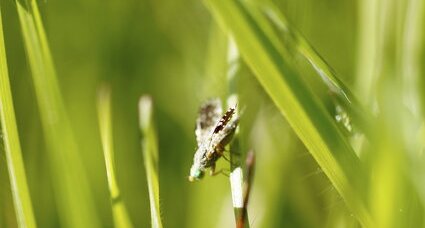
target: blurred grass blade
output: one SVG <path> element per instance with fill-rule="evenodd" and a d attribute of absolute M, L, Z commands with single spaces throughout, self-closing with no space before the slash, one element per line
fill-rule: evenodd
<path fill-rule="evenodd" d="M 144 161 L 147 177 L 149 193 L 150 204 L 151 214 L 151 221 L 152 227 L 157 228 L 161 228 L 162 226 L 159 202 L 159 192 L 158 169 L 158 149 L 156 131 L 154 126 L 153 121 L 152 99 L 148 96 L 141 96 L 139 103 L 139 118 L 140 128 L 143 136 L 142 142 L 142 146 Z"/>
<path fill-rule="evenodd" d="M 421 0 L 411 0 L 406 6 L 404 29 L 402 45 L 400 49 L 402 57 L 401 59 L 402 71 L 401 75 L 405 78 L 403 81 L 405 85 L 403 89 L 403 101 L 414 113 L 418 113 L 418 107 L 422 107 L 420 103 L 421 99 L 419 90 L 423 90 L 423 88 L 416 86 L 425 72 L 421 72 L 423 64 L 423 55 L 422 51 L 425 45 L 424 38 L 425 38 L 423 29 L 425 22 L 425 3 Z"/>
<path fill-rule="evenodd" d="M 264 15 L 274 27 L 280 38 L 285 40 L 281 40 L 288 45 L 291 45 L 291 48 L 287 48 L 288 51 L 293 51 L 292 55 L 301 55 L 310 63 L 316 72 L 332 93 L 339 104 L 343 106 L 363 132 L 370 135 L 369 128 L 370 124 L 369 122 L 372 116 L 363 106 L 349 88 L 337 77 L 335 72 L 332 68 L 319 54 L 312 46 L 300 33 L 290 26 L 286 18 L 278 9 L 275 5 L 268 3 L 267 7 L 263 7 L 262 11 Z"/>
<path fill-rule="evenodd" d="M 2 19 L 2 16 L 0 12 L 0 113 L 3 138 L 4 142 L 8 168 L 9 172 L 9 178 L 11 183 L 13 199 L 19 227 L 27 227 L 29 228 L 36 227 L 36 223 L 34 217 L 30 195 L 27 183 L 23 160 L 20 145 L 18 132 L 14 110 L 8 72 L 6 53 L 4 42 Z"/>
<path fill-rule="evenodd" d="M 418 81 L 417 85 L 418 87 L 417 91 L 419 92 L 420 101 L 420 105 L 422 116 L 425 117 L 425 76 L 424 78 L 425 72 L 425 64 L 422 63 L 425 62 L 425 30 L 421 29 L 416 32 L 418 32 L 417 36 L 418 36 L 416 39 L 420 38 L 421 42 L 419 46 L 418 55 L 420 56 L 416 58 L 419 60 L 419 67 L 418 71 L 421 76 L 418 77 Z M 425 24 L 425 3 L 422 1 L 417 1 L 419 4 L 419 6 L 416 6 L 418 11 L 416 12 L 419 12 L 417 16 L 421 19 L 421 22 L 417 23 L 423 28 Z M 418 64 L 418 62 L 417 62 L 413 64 Z"/>
<path fill-rule="evenodd" d="M 314 67 L 318 74 L 326 84 L 330 90 L 339 96 L 347 103 L 351 103 L 352 98 L 353 98 L 351 93 L 347 93 L 348 89 L 335 75 L 334 71 L 314 49 L 302 35 L 292 28 L 290 26 L 287 20 L 281 12 L 272 4 L 268 4 L 268 6 L 263 8 L 262 10 L 267 19 L 276 27 L 281 36 L 285 38 L 284 42 L 288 43 L 299 53 L 308 60 L 310 64 Z"/>
<path fill-rule="evenodd" d="M 282 46 L 267 19 L 254 7 L 246 2 L 235 0 L 206 0 L 207 3 L 216 19 L 235 39 L 242 56 L 253 71 L 261 84 L 279 109 L 286 118 L 293 129 L 309 150 L 333 185 L 362 224 L 367 227 L 374 227 L 363 195 L 361 194 L 364 189 L 359 180 L 367 180 L 364 168 L 357 156 L 321 103 L 312 93 L 297 74 L 288 64 L 285 58 L 288 54 Z"/>
<path fill-rule="evenodd" d="M 358 37 L 357 51 L 356 82 L 357 91 L 361 91 L 359 95 L 360 100 L 366 105 L 370 106 L 375 102 L 376 96 L 374 92 L 379 75 L 376 71 L 377 67 L 379 64 L 377 52 L 379 45 L 380 47 L 379 34 L 380 30 L 378 25 L 379 25 L 380 18 L 377 13 L 379 12 L 379 0 L 360 0 L 358 6 Z"/>
<path fill-rule="evenodd" d="M 115 171 L 115 165 L 113 144 L 112 125 L 111 95 L 110 87 L 101 87 L 101 91 L 99 92 L 98 105 L 98 110 L 99 124 L 103 149 L 105 160 L 108 184 L 111 199 L 114 222 L 115 227 L 126 228 L 133 227 L 130 220 L 128 215 L 127 210 L 122 200 L 120 195 L 120 191 L 116 180 Z"/>
<path fill-rule="evenodd" d="M 48 159 L 52 177 L 56 200 L 58 207 L 62 226 L 67 227 L 99 227 L 99 223 L 98 219 L 89 189 L 87 177 L 78 153 L 77 147 L 59 87 L 49 48 L 36 1 L 32 0 L 25 5 L 22 1 L 16 1 L 18 14 L 25 44 L 25 48 L 31 70 L 43 128 L 46 141 Z"/>

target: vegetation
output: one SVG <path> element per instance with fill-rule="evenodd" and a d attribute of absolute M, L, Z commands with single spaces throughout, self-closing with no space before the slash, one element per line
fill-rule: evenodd
<path fill-rule="evenodd" d="M 184 1 L 180 0 L 107 2 L 77 0 L 73 1 L 0 0 L 0 117 L 1 131 L 0 164 L 0 227 L 235 227 L 311 227 L 425 227 L 425 221 L 425 95 L 425 3 L 421 0 L 369 0 L 345 1 L 283 0 L 279 1 L 225 0 Z M 196 183 L 190 183 L 187 178 L 196 147 L 194 124 L 200 104 L 210 97 L 220 97 L 227 106 L 237 106 L 240 122 L 227 159 L 219 159 L 217 170 L 229 170 L 229 175 L 208 176 Z"/>

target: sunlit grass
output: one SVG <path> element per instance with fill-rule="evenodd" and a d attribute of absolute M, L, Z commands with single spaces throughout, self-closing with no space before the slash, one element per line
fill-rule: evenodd
<path fill-rule="evenodd" d="M 17 8 L 28 60 L 30 66 L 40 112 L 41 120 L 46 141 L 48 161 L 49 167 L 51 171 L 56 200 L 59 210 L 58 214 L 62 221 L 62 225 L 66 227 L 99 227 L 99 222 L 90 192 L 90 188 L 85 171 L 81 162 L 77 144 L 75 140 L 71 126 L 58 83 L 55 69 L 37 3 L 35 0 L 29 1 L 16 1 Z"/>
<path fill-rule="evenodd" d="M 27 179 L 24 166 L 18 132 L 11 91 L 9 77 L 6 54 L 6 50 L 4 44 L 4 38 L 2 20 L 0 12 L 0 114 L 1 120 L 0 124 L 2 128 L 1 132 L 2 134 L 7 159 L 7 163 L 14 202 L 15 209 L 19 227 L 30 227 L 28 228 L 36 227 L 31 200 L 30 194 L 27 183 Z"/>
<path fill-rule="evenodd" d="M 300 77 L 288 64 L 280 53 L 284 52 L 282 45 L 277 43 L 277 37 L 269 30 L 270 26 L 254 7 L 239 1 L 219 1 L 213 0 L 208 2 L 213 12 L 229 33 L 233 35 L 244 59 L 255 73 L 258 79 L 300 138 L 305 144 L 339 192 L 359 218 L 363 225 L 372 226 L 372 221 L 364 200 L 358 192 L 362 188 L 352 180 L 362 178 L 363 168 L 350 145 L 341 134 L 335 124 L 316 98 L 304 84 Z"/>
<path fill-rule="evenodd" d="M 305 0 L 269 1 L 226 0 L 184 1 L 179 0 L 107 2 L 77 0 L 73 3 L 29 0 L 1 2 L 0 41 L 0 111 L 4 152 L 0 158 L 1 176 L 9 176 L 10 185 L 1 178 L 0 187 L 0 225 L 32 227 L 232 227 L 236 224 L 257 227 L 422 227 L 425 223 L 424 112 L 425 4 L 422 0 L 324 1 Z M 230 150 L 230 163 L 222 158 L 217 161 L 217 170 L 230 168 L 230 179 L 223 175 L 207 177 L 196 183 L 188 183 L 187 176 L 196 146 L 194 126 L 198 104 L 211 97 L 220 97 L 227 107 L 237 107 L 240 123 Z M 250 177 L 251 195 L 248 206 L 244 202 L 247 174 L 243 160 L 250 148 L 256 152 L 255 175 Z M 241 223 L 241 219 L 248 211 L 250 218 Z"/>

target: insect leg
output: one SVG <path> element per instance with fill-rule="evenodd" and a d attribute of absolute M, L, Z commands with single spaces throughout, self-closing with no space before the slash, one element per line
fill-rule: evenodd
<path fill-rule="evenodd" d="M 215 176 L 219 174 L 222 174 L 228 177 L 229 177 L 229 170 L 223 169 L 221 169 L 217 171 L 215 170 L 216 166 L 215 164 L 211 166 L 210 169 L 210 174 L 211 176 Z"/>
<path fill-rule="evenodd" d="M 215 172 L 216 165 L 217 164 L 213 163 L 210 168 L 210 175 L 212 176 L 216 175 Z"/>
<path fill-rule="evenodd" d="M 234 163 L 228 158 L 224 155 L 221 156 L 233 166 L 237 166 L 238 165 Z"/>
<path fill-rule="evenodd" d="M 227 177 L 229 177 L 229 175 L 230 171 L 226 169 L 221 169 L 213 173 L 210 173 L 211 176 L 215 176 L 221 174 Z"/>

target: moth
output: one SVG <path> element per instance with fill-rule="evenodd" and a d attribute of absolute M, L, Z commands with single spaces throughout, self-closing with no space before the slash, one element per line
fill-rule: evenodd
<path fill-rule="evenodd" d="M 203 178 L 206 171 L 209 167 L 211 176 L 212 175 L 216 174 L 215 169 L 217 160 L 222 157 L 225 150 L 225 146 L 231 142 L 239 121 L 239 117 L 235 112 L 236 107 L 229 108 L 223 115 L 222 110 L 222 105 L 220 99 L 210 99 L 201 106 L 198 117 L 196 121 L 196 126 L 195 133 L 198 147 L 194 155 L 193 162 L 188 179 L 192 182 L 197 181 Z"/>

